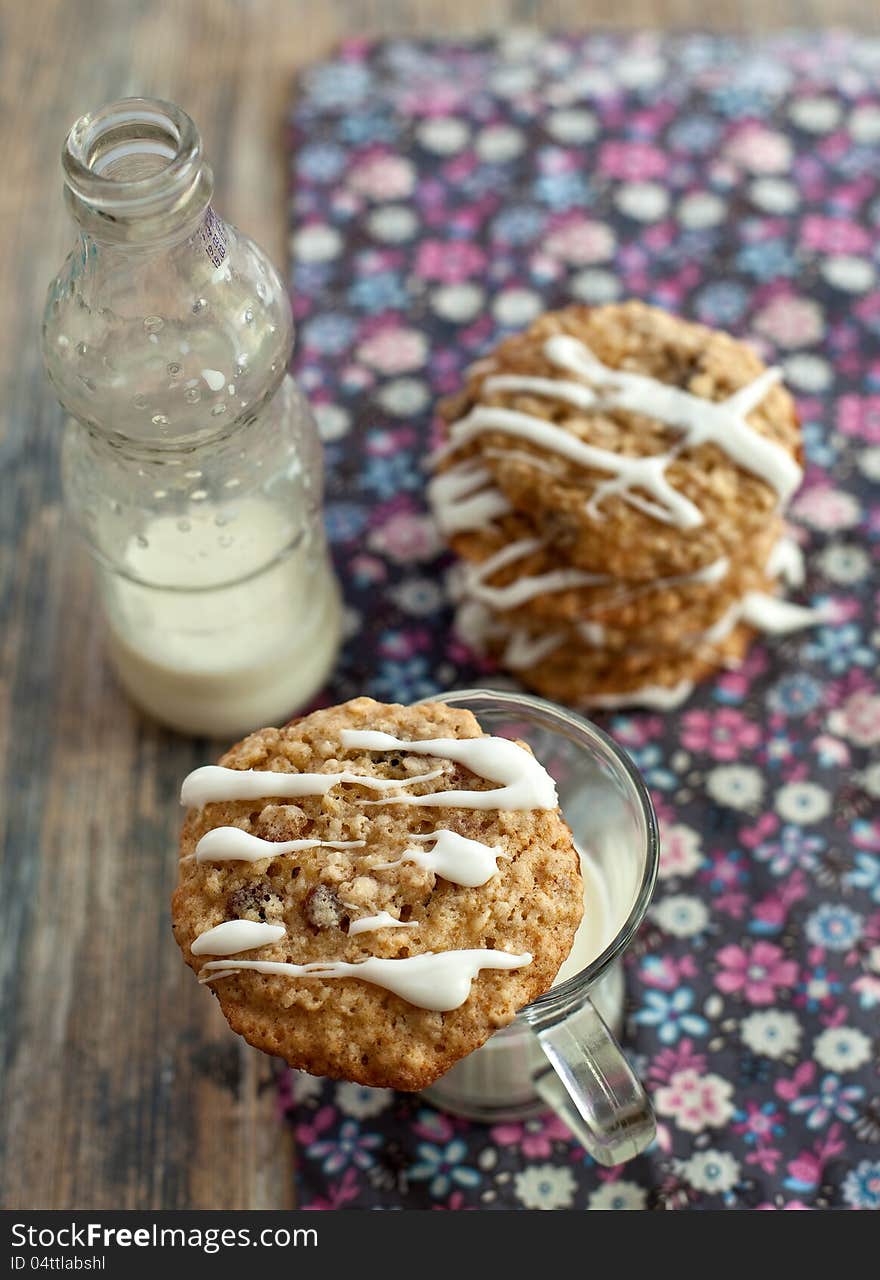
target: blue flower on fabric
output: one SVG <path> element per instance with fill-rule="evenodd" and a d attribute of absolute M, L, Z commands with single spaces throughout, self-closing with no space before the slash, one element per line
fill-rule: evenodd
<path fill-rule="evenodd" d="M 837 460 L 839 451 L 832 442 L 825 423 L 813 421 L 805 421 L 802 427 L 802 434 L 805 452 L 807 460 L 820 467 L 832 467 Z"/>
<path fill-rule="evenodd" d="M 380 499 L 388 499 L 401 492 L 419 489 L 424 480 L 413 467 L 409 455 L 402 453 L 367 457 L 361 477 L 361 482 L 364 488 L 377 494 Z"/>
<path fill-rule="evenodd" d="M 302 149 L 296 156 L 296 168 L 299 177 L 318 183 L 331 182 L 341 174 L 346 161 L 346 154 L 340 147 L 330 144 L 316 143 Z"/>
<path fill-rule="evenodd" d="M 770 99 L 763 89 L 731 83 L 713 90 L 709 100 L 721 115 L 736 119 L 745 116 L 758 117 L 766 114 L 770 105 Z"/>
<path fill-rule="evenodd" d="M 327 503 L 325 510 L 325 524 L 329 540 L 334 543 L 341 543 L 353 541 L 364 529 L 367 523 L 368 512 L 358 504 L 351 502 Z"/>
<path fill-rule="evenodd" d="M 705 1018 L 693 1011 L 694 993 L 691 989 L 682 987 L 670 994 L 650 990 L 646 992 L 644 1005 L 635 1015 L 635 1021 L 643 1025 L 656 1028 L 658 1039 L 665 1045 L 675 1044 L 681 1035 L 704 1036 L 708 1034 L 709 1024 Z"/>
<path fill-rule="evenodd" d="M 385 701 L 410 703 L 437 692 L 437 682 L 433 677 L 427 660 L 421 656 L 415 656 L 405 660 L 388 660 L 381 663 L 372 684 L 374 693 Z"/>
<path fill-rule="evenodd" d="M 804 673 L 795 673 L 780 680 L 768 693 L 767 700 L 771 709 L 793 718 L 806 715 L 822 702 L 822 687 L 815 679 Z"/>
<path fill-rule="evenodd" d="M 538 209 L 525 205 L 513 205 L 499 213 L 492 223 L 492 232 L 493 238 L 515 245 L 531 243 L 539 234 L 543 228 L 545 215 Z"/>
<path fill-rule="evenodd" d="M 357 112 L 347 116 L 341 122 L 339 128 L 339 136 L 342 141 L 356 145 L 393 142 L 398 136 L 399 128 L 392 116 L 378 112 Z"/>
<path fill-rule="evenodd" d="M 810 871 L 817 865 L 818 857 L 826 847 L 826 840 L 821 836 L 807 833 L 802 827 L 794 824 L 786 824 L 779 833 L 778 839 L 758 845 L 755 850 L 755 859 L 767 863 L 772 874 L 779 876 L 786 876 L 796 868 Z"/>
<path fill-rule="evenodd" d="M 650 744 L 641 748 L 629 747 L 629 754 L 633 760 L 648 785 L 663 790 L 672 790 L 677 784 L 677 778 L 671 770 L 665 767 L 661 747 L 656 744 Z"/>
<path fill-rule="evenodd" d="M 703 153 L 713 149 L 717 142 L 720 132 L 720 125 L 710 117 L 693 115 L 686 117 L 671 127 L 667 139 L 673 148 L 697 153 Z"/>
<path fill-rule="evenodd" d="M 824 903 L 808 917 L 806 924 L 806 932 L 809 939 L 814 945 L 833 951 L 847 951 L 861 938 L 863 930 L 863 917 L 842 904 Z"/>
<path fill-rule="evenodd" d="M 407 305 L 409 295 L 405 285 L 395 273 L 385 271 L 362 277 L 353 284 L 348 291 L 348 300 L 352 306 L 371 312 L 386 310 L 401 309 Z"/>
<path fill-rule="evenodd" d="M 554 209 L 566 209 L 585 205 L 590 199 L 591 191 L 588 183 L 580 173 L 574 172 L 541 174 L 536 180 L 533 187 L 533 193 L 538 200 Z"/>
<path fill-rule="evenodd" d="M 696 304 L 697 313 L 700 319 L 709 323 L 721 325 L 733 324 L 741 318 L 749 301 L 747 292 L 741 285 L 730 282 L 719 282 L 708 286 L 702 290 L 697 297 Z"/>
<path fill-rule="evenodd" d="M 824 662 L 833 674 L 839 675 L 855 666 L 873 666 L 877 659 L 876 652 L 863 643 L 861 629 L 855 624 L 850 623 L 839 626 L 819 628 L 814 641 L 806 646 L 805 653 L 809 658 Z"/>
<path fill-rule="evenodd" d="M 461 1163 L 468 1154 L 467 1145 L 462 1139 L 455 1139 L 444 1147 L 425 1142 L 420 1143 L 417 1149 L 418 1161 L 409 1171 L 410 1178 L 415 1181 L 427 1181 L 430 1194 L 435 1197 L 444 1197 L 455 1185 L 470 1190 L 479 1185 L 481 1176 L 478 1171 Z"/>
<path fill-rule="evenodd" d="M 370 88 L 371 74 L 368 68 L 361 63 L 341 61 L 333 61 L 317 67 L 306 76 L 306 91 L 311 102 L 319 108 L 350 107 L 362 101 Z"/>
<path fill-rule="evenodd" d="M 302 327 L 301 333 L 303 344 L 326 355 L 340 355 L 349 348 L 354 338 L 355 326 L 352 319 L 340 313 L 327 312 L 306 322 Z"/>
<path fill-rule="evenodd" d="M 864 1160 L 847 1174 L 842 1186 L 843 1197 L 854 1209 L 871 1210 L 880 1210 L 880 1161 Z"/>
<path fill-rule="evenodd" d="M 858 851 L 855 855 L 855 866 L 844 878 L 845 883 L 852 887 L 867 891 L 874 902 L 880 903 L 880 856 L 866 851 Z"/>
<path fill-rule="evenodd" d="M 822 1128 L 834 1119 L 849 1123 L 857 1118 L 856 1104 L 864 1098 L 865 1090 L 861 1085 L 846 1084 L 835 1074 L 831 1073 L 823 1077 L 817 1093 L 796 1098 L 789 1104 L 792 1114 L 804 1116 L 807 1128 L 814 1130 Z"/>
<path fill-rule="evenodd" d="M 382 1144 L 382 1138 L 377 1134 L 362 1134 L 358 1123 L 354 1120 L 347 1120 L 342 1123 L 335 1138 L 323 1140 L 309 1145 L 307 1149 L 310 1157 L 321 1160 L 324 1173 L 335 1176 L 351 1165 L 364 1171 L 369 1168 L 376 1162 L 374 1153 Z"/>
<path fill-rule="evenodd" d="M 768 240 L 747 245 L 737 255 L 736 264 L 739 269 L 761 281 L 766 281 L 782 276 L 792 276 L 797 268 L 793 256 L 785 244 L 779 240 Z"/>

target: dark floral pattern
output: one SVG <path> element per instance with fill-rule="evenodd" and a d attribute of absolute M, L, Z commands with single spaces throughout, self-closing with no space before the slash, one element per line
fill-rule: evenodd
<path fill-rule="evenodd" d="M 304 78 L 291 120 L 293 298 L 300 331 L 296 371 L 317 409 L 328 458 L 328 528 L 347 596 L 349 637 L 328 700 L 364 693 L 407 702 L 437 690 L 498 679 L 451 635 L 438 540 L 425 511 L 422 462 L 432 440 L 432 400 L 458 386 L 464 367 L 503 334 L 567 300 L 598 302 L 633 295 L 747 336 L 784 370 L 803 417 L 808 471 L 792 512 L 810 569 L 804 597 L 825 611 L 828 623 L 803 636 L 754 646 L 745 663 L 700 690 L 680 713 L 605 715 L 601 720 L 634 757 L 652 788 L 665 834 L 660 887 L 648 922 L 629 957 L 627 1043 L 658 1109 L 659 1133 L 653 1150 L 619 1170 L 598 1169 L 555 1117 L 487 1129 L 437 1112 L 418 1098 L 286 1075 L 282 1103 L 297 1131 L 301 1202 L 311 1208 L 880 1208 L 880 1089 L 877 1018 L 880 1001 L 880 693 L 876 685 L 880 451 L 880 241 L 880 43 L 843 34 L 786 36 L 753 46 L 728 37 L 570 36 L 521 32 L 475 44 L 352 41 Z"/>

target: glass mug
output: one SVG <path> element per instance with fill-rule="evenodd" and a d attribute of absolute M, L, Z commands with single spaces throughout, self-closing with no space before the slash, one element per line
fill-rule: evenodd
<path fill-rule="evenodd" d="M 487 733 L 526 741 L 557 783 L 561 810 L 580 850 L 587 888 L 585 925 L 592 937 L 580 935 L 555 987 L 521 1010 L 512 1024 L 499 1031 L 424 1092 L 433 1104 L 453 1113 L 488 1122 L 526 1118 L 549 1108 L 555 1110 L 590 1154 L 602 1165 L 616 1165 L 635 1156 L 653 1141 L 656 1127 L 651 1105 L 607 1024 L 621 1028 L 624 983 L 620 961 L 644 917 L 655 887 L 659 853 L 657 823 L 649 795 L 631 760 L 600 730 L 575 713 L 538 698 L 505 691 L 465 690 L 424 699 L 470 710 Z M 577 970 L 577 955 L 584 946 L 584 965 Z"/>

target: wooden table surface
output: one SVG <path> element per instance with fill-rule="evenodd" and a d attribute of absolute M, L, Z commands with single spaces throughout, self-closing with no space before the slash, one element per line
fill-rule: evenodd
<path fill-rule="evenodd" d="M 543 4 L 517 0 L 221 0 L 9 0 L 0 14 L 0 213 L 3 253 L 0 259 L 0 404 L 0 770 L 0 1023 L 4 1048 L 0 1092 L 0 1206 L 7 1208 L 282 1208 L 294 1204 L 291 1139 L 275 1114 L 274 1063 L 229 1034 L 215 1005 L 181 962 L 169 930 L 168 901 L 174 878 L 179 779 L 212 756 L 213 746 L 164 733 L 129 707 L 105 665 L 87 568 L 62 523 L 57 458 L 61 416 L 42 375 L 38 331 L 44 291 L 74 241 L 62 204 L 59 151 L 68 126 L 81 112 L 120 96 L 144 92 L 178 101 L 198 121 L 216 173 L 218 207 L 283 261 L 285 232 L 281 123 L 295 68 L 325 55 L 342 35 L 385 32 L 435 34 L 501 29 L 510 24 L 695 27 L 711 23 L 752 32 L 787 26 L 846 25 L 876 31 L 877 11 L 871 0 L 761 0 L 711 7 L 698 0 L 582 0 Z"/>

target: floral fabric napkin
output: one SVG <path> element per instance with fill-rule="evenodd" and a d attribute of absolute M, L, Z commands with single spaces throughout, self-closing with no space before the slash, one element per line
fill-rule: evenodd
<path fill-rule="evenodd" d="M 299 331 L 296 371 L 316 407 L 328 455 L 328 527 L 347 597 L 349 638 L 327 700 L 363 694 L 403 701 L 496 678 L 451 635 L 438 543 L 425 509 L 422 461 L 430 443 L 433 398 L 455 388 L 473 357 L 547 307 L 635 296 L 751 338 L 767 358 L 781 364 L 803 415 L 808 473 L 792 510 L 809 569 L 804 598 L 826 609 L 829 623 L 797 637 L 755 645 L 744 666 L 703 687 L 679 713 L 597 716 L 633 757 L 650 785 L 665 830 L 660 886 L 647 924 L 629 956 L 626 1045 L 652 1093 L 660 1126 L 654 1149 L 616 1171 L 597 1168 L 554 1117 L 488 1128 L 444 1115 L 417 1098 L 288 1075 L 281 1100 L 298 1138 L 300 1203 L 317 1208 L 880 1208 L 880 821 L 877 563 L 880 532 L 880 287 L 880 42 L 839 33 L 786 36 L 751 45 L 729 37 L 516 34 L 479 43 L 351 42 L 301 82 L 290 119 L 292 289 Z"/>

